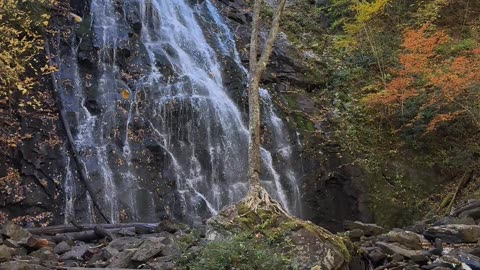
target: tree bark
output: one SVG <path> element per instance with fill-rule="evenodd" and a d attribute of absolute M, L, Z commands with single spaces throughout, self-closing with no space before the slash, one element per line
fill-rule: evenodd
<path fill-rule="evenodd" d="M 259 60 L 257 63 L 259 24 L 259 17 L 262 0 L 255 0 L 253 13 L 252 30 L 250 49 L 249 79 L 248 84 L 249 106 L 249 128 L 250 136 L 248 154 L 248 179 L 251 191 L 257 192 L 261 189 L 260 180 L 261 157 L 260 152 L 261 137 L 260 130 L 260 112 L 259 89 L 260 80 L 262 75 L 265 70 L 273 49 L 274 43 L 279 31 L 280 20 L 287 0 L 279 0 L 275 12 L 270 31 Z"/>

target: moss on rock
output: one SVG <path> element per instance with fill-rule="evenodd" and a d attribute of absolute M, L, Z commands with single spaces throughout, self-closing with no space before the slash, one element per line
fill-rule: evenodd
<path fill-rule="evenodd" d="M 207 224 L 207 239 L 215 246 L 217 242 L 229 247 L 233 241 L 238 246 L 249 246 L 257 252 L 259 257 L 271 253 L 279 255 L 270 259 L 277 262 L 281 261 L 282 269 L 312 268 L 318 266 L 322 269 L 340 269 L 346 266 L 352 258 L 350 254 L 352 247 L 345 238 L 335 235 L 324 229 L 310 222 L 298 219 L 264 207 L 253 210 L 243 201 L 222 210 L 216 217 L 211 218 Z M 217 260 L 225 260 L 226 253 L 222 255 Z M 230 255 L 237 256 L 240 249 Z M 250 253 L 242 249 L 241 253 Z M 227 261 L 232 262 L 229 258 Z M 211 261 L 212 265 L 216 264 Z"/>

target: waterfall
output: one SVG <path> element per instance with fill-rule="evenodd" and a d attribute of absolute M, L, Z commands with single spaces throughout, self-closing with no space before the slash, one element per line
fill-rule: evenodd
<path fill-rule="evenodd" d="M 192 4 L 186 0 L 91 0 L 90 15 L 61 50 L 57 59 L 60 71 L 57 75 L 60 85 L 61 100 L 68 115 L 72 118 L 71 127 L 75 135 L 75 144 L 81 156 L 82 164 L 95 187 L 103 209 L 112 221 L 119 222 L 126 220 L 155 221 L 164 216 L 171 216 L 193 224 L 200 224 L 203 219 L 216 214 L 222 207 L 240 200 L 249 189 L 246 180 L 248 141 L 249 137 L 246 125 L 246 113 L 240 109 L 239 101 L 245 94 L 246 69 L 242 66 L 233 35 L 212 3 L 208 0 L 200 4 Z M 299 186 L 293 164 L 292 147 L 287 129 L 276 113 L 271 96 L 266 90 L 261 90 L 262 117 L 270 139 L 261 149 L 263 175 L 262 180 L 265 187 L 292 214 L 301 215 Z M 73 216 L 74 203 L 83 204 L 91 209 L 88 196 L 82 194 L 75 185 L 70 172 L 65 184 L 67 215 Z M 240 86 L 232 87 L 225 80 L 227 72 L 233 72 Z"/>

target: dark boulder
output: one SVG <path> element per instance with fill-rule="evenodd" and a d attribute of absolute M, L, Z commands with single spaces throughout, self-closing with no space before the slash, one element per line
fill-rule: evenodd
<path fill-rule="evenodd" d="M 422 251 L 416 250 L 410 250 L 393 244 L 384 242 L 376 242 L 375 245 L 379 247 L 385 252 L 392 255 L 394 254 L 398 254 L 404 257 L 410 258 L 417 255 L 422 255 Z"/>
<path fill-rule="evenodd" d="M 422 249 L 422 244 L 419 236 L 416 234 L 412 232 L 403 231 L 399 230 L 394 230 L 396 231 L 391 231 L 386 234 L 382 235 L 381 235 L 377 238 L 382 241 L 389 242 L 394 242 L 399 244 L 407 248 L 411 249 L 418 250 Z"/>
<path fill-rule="evenodd" d="M 54 253 L 60 255 L 71 250 L 73 248 L 65 241 L 63 241 L 58 244 L 57 244 L 53 250 Z"/>
<path fill-rule="evenodd" d="M 433 240 L 437 238 L 449 243 L 476 243 L 480 238 L 480 226 L 476 225 L 450 224 L 452 225 L 446 225 L 430 227 L 424 232 L 424 236 L 428 239 Z"/>
<path fill-rule="evenodd" d="M 151 237 L 153 238 L 148 238 L 144 240 L 137 250 L 133 255 L 131 259 L 135 261 L 144 262 L 145 262 L 151 258 L 162 252 L 165 246 L 162 242 L 165 238 L 161 237 L 159 238 L 155 238 Z"/>
<path fill-rule="evenodd" d="M 13 249 L 8 247 L 4 245 L 0 245 L 0 262 L 3 262 L 9 260 L 14 252 L 14 250 Z"/>
<path fill-rule="evenodd" d="M 368 254 L 368 259 L 372 262 L 374 266 L 378 266 L 382 264 L 388 256 L 380 249 L 376 248 Z"/>

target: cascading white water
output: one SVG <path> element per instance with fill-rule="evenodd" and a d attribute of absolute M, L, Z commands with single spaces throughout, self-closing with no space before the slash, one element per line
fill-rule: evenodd
<path fill-rule="evenodd" d="M 239 72 L 239 77 L 245 79 L 246 71 L 241 64 L 233 35 L 213 5 L 209 0 L 193 6 L 185 0 L 91 0 L 91 16 L 92 42 L 96 50 L 95 73 L 77 65 L 75 58 L 79 53 L 75 46 L 61 56 L 60 80 L 73 80 L 72 89 L 63 88 L 62 101 L 66 110 L 76 114 L 76 146 L 82 156 L 83 165 L 99 191 L 102 205 L 112 221 L 120 222 L 120 211 L 127 211 L 131 220 L 154 220 L 157 209 L 163 203 L 164 212 L 192 223 L 200 223 L 203 218 L 216 214 L 221 208 L 242 198 L 247 192 L 246 176 L 248 135 L 244 120 L 245 116 L 238 108 L 231 96 L 235 94 L 230 91 L 223 80 L 225 65 L 219 58 L 231 58 Z M 282 203 L 287 210 L 295 214 L 300 212 L 299 190 L 291 160 L 291 148 L 286 130 L 280 118 L 275 113 L 270 95 L 262 89 L 263 115 L 265 126 L 271 129 L 272 143 L 262 149 L 263 171 L 262 181 L 269 192 Z M 163 193 L 157 182 L 173 183 L 175 197 L 161 203 Z M 124 68 L 126 61 L 138 63 L 136 72 Z M 118 55 L 123 48 L 128 48 L 128 56 Z M 144 163 L 155 164 L 153 168 L 139 166 Z M 214 38 L 209 40 L 205 33 L 214 32 Z M 131 31 L 134 19 L 138 32 Z M 92 83 L 83 80 L 92 77 Z M 157 163 L 151 159 L 160 159 Z"/>

